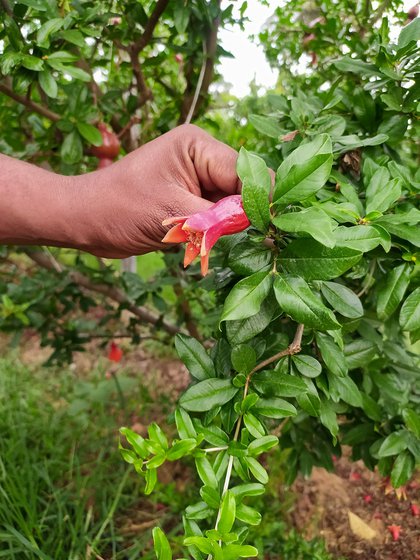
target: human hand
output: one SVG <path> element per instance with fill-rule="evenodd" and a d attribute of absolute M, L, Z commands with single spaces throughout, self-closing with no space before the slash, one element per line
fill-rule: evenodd
<path fill-rule="evenodd" d="M 162 221 L 171 216 L 184 216 L 206 209 L 223 196 L 239 193 L 240 183 L 236 173 L 237 153 L 233 149 L 218 141 L 196 126 L 182 125 L 143 146 L 107 168 L 75 178 L 80 192 L 80 206 L 73 209 L 73 218 L 78 225 L 78 246 L 98 256 L 118 258 L 141 254 L 165 247 L 161 242 L 168 228 L 161 225 Z"/>

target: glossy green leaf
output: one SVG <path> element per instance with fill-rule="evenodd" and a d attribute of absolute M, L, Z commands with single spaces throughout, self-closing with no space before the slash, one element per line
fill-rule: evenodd
<path fill-rule="evenodd" d="M 279 373 L 273 370 L 265 370 L 254 375 L 252 379 L 252 386 L 258 391 L 267 396 L 286 397 L 295 397 L 306 391 L 306 385 L 304 381 L 297 377 L 283 373 Z"/>
<path fill-rule="evenodd" d="M 173 443 L 172 447 L 168 450 L 167 457 L 168 461 L 174 461 L 179 459 L 190 453 L 197 445 L 196 439 L 184 439 Z"/>
<path fill-rule="evenodd" d="M 250 276 L 239 281 L 233 288 L 225 300 L 221 321 L 227 321 L 244 319 L 255 315 L 260 309 L 262 302 L 267 298 L 272 286 L 272 274 L 265 272 L 258 272 Z"/>
<path fill-rule="evenodd" d="M 58 87 L 56 82 L 54 78 L 49 70 L 44 70 L 39 73 L 38 78 L 39 84 L 42 89 L 48 96 L 52 98 L 56 98 L 58 93 Z"/>
<path fill-rule="evenodd" d="M 366 191 L 366 214 L 375 211 L 384 212 L 397 201 L 401 194 L 401 180 L 398 178 L 390 180 L 390 174 L 386 167 L 379 167 L 375 172 L 368 185 Z"/>
<path fill-rule="evenodd" d="M 259 438 L 265 436 L 265 430 L 263 424 L 250 412 L 244 413 L 243 419 L 245 426 L 248 430 L 255 438 Z"/>
<path fill-rule="evenodd" d="M 243 484 L 232 487 L 231 491 L 235 496 L 238 504 L 244 497 L 252 497 L 260 495 L 265 492 L 265 488 L 262 484 L 258 483 L 249 483 L 247 484 Z"/>
<path fill-rule="evenodd" d="M 319 417 L 321 422 L 330 432 L 334 439 L 338 434 L 339 430 L 336 413 L 332 407 L 330 402 L 326 400 L 322 400 L 320 406 Z"/>
<path fill-rule="evenodd" d="M 164 450 L 168 449 L 168 440 L 162 429 L 161 429 L 157 423 L 153 422 L 148 427 L 149 438 L 153 441 L 160 445 Z"/>
<path fill-rule="evenodd" d="M 157 469 L 155 468 L 148 468 L 145 475 L 146 485 L 144 491 L 145 495 L 150 495 L 153 491 L 156 485 L 157 481 Z"/>
<path fill-rule="evenodd" d="M 149 455 L 149 451 L 144 438 L 139 434 L 128 428 L 124 427 L 120 428 L 120 432 L 127 440 L 139 457 L 146 459 Z"/>
<path fill-rule="evenodd" d="M 86 43 L 85 44 L 85 39 L 83 35 L 79 30 L 75 29 L 68 29 L 70 30 L 61 31 L 60 33 L 60 37 L 61 37 L 68 42 L 80 47 L 84 47 Z"/>
<path fill-rule="evenodd" d="M 389 234 L 385 231 L 376 227 L 367 225 L 357 225 L 352 227 L 339 226 L 334 232 L 335 242 L 337 247 L 346 247 L 364 253 L 372 250 L 379 245 L 383 246 L 385 250 L 389 250 Z"/>
<path fill-rule="evenodd" d="M 384 279 L 382 287 L 378 290 L 377 301 L 377 312 L 380 319 L 385 320 L 391 316 L 401 302 L 403 298 L 410 281 L 411 268 L 409 264 L 403 264 L 391 270 Z"/>
<path fill-rule="evenodd" d="M 278 438 L 273 435 L 267 435 L 256 439 L 251 442 L 248 447 L 248 451 L 251 456 L 256 456 L 267 451 L 273 447 L 278 446 Z"/>
<path fill-rule="evenodd" d="M 184 545 L 190 547 L 196 547 L 201 552 L 205 554 L 211 554 L 213 551 L 213 545 L 212 541 L 208 538 L 201 536 L 189 536 L 184 539 Z"/>
<path fill-rule="evenodd" d="M 337 312 L 346 317 L 354 319 L 363 316 L 364 313 L 362 304 L 358 296 L 351 290 L 347 287 L 339 283 L 333 282 L 323 282 L 320 290 L 327 301 Z"/>
<path fill-rule="evenodd" d="M 281 136 L 286 132 L 276 121 L 273 117 L 267 117 L 258 115 L 250 114 L 249 119 L 250 123 L 260 132 L 272 138 L 278 139 Z"/>
<path fill-rule="evenodd" d="M 261 398 L 254 407 L 254 411 L 264 416 L 277 419 L 291 416 L 295 416 L 297 413 L 296 408 L 292 404 L 285 400 L 280 398 L 268 398 L 270 399 Z"/>
<path fill-rule="evenodd" d="M 242 191 L 242 196 L 243 206 L 246 213 L 253 226 L 262 232 L 266 232 L 269 226 L 270 222 L 269 196 L 271 187 L 271 178 L 267 166 L 262 158 L 252 154 L 243 148 L 241 148 L 237 162 L 237 172 L 243 184 Z"/>
<path fill-rule="evenodd" d="M 356 264 L 360 260 L 362 253 L 343 247 L 328 248 L 314 240 L 310 239 L 297 239 L 293 241 L 281 252 L 280 259 L 281 265 L 291 274 L 303 277 L 306 280 L 329 280 L 342 275 Z"/>
<path fill-rule="evenodd" d="M 402 413 L 405 424 L 410 431 L 420 440 L 420 414 L 413 409 L 405 408 Z"/>
<path fill-rule="evenodd" d="M 315 328 L 318 330 L 328 330 L 340 328 L 340 325 L 333 314 L 313 292 L 307 283 L 301 278 L 297 276 L 285 275 L 279 275 L 275 277 L 274 286 L 274 292 L 278 303 L 281 309 L 294 320 L 299 323 L 303 323 L 305 326 Z"/>
<path fill-rule="evenodd" d="M 175 411 L 175 421 L 177 429 L 179 434 L 182 439 L 192 439 L 196 438 L 197 434 L 190 416 L 183 408 L 177 408 Z"/>
<path fill-rule="evenodd" d="M 335 246 L 334 230 L 337 226 L 336 222 L 329 217 L 320 207 L 310 207 L 297 212 L 291 212 L 278 215 L 272 220 L 275 226 L 281 230 L 287 232 L 293 232 L 297 233 L 302 232 L 307 233 L 316 240 L 322 244 L 331 248 Z"/>
<path fill-rule="evenodd" d="M 240 373 L 247 374 L 253 369 L 256 364 L 256 354 L 254 348 L 250 346 L 245 344 L 240 345 L 236 346 L 232 349 L 231 360 L 233 367 L 236 371 Z"/>
<path fill-rule="evenodd" d="M 336 393 L 340 399 L 354 407 L 358 407 L 362 408 L 363 405 L 362 396 L 356 384 L 349 376 L 345 376 L 341 377 L 331 374 L 329 377 L 329 386 L 331 394 Z"/>
<path fill-rule="evenodd" d="M 316 342 L 321 354 L 323 360 L 329 370 L 334 374 L 340 376 L 346 375 L 348 368 L 344 354 L 340 348 L 338 347 L 330 336 L 320 333 L 316 333 Z"/>
<path fill-rule="evenodd" d="M 231 345 L 240 344 L 249 340 L 250 340 L 263 331 L 270 323 L 276 311 L 273 304 L 274 298 L 270 297 L 263 301 L 259 312 L 251 317 L 237 321 L 226 321 L 226 335 Z"/>
<path fill-rule="evenodd" d="M 298 403 L 301 408 L 311 416 L 318 417 L 319 415 L 321 403 L 319 396 L 317 394 L 310 392 L 302 393 L 296 397 Z"/>
<path fill-rule="evenodd" d="M 83 153 L 83 145 L 80 136 L 76 130 L 74 130 L 66 135 L 62 144 L 60 153 L 64 163 L 71 164 L 77 163 L 82 159 Z"/>
<path fill-rule="evenodd" d="M 252 474 L 259 482 L 263 484 L 267 484 L 268 480 L 269 480 L 267 472 L 264 468 L 255 458 L 251 457 L 245 457 L 244 460 Z"/>
<path fill-rule="evenodd" d="M 204 486 L 200 488 L 200 494 L 202 498 L 206 503 L 210 507 L 214 509 L 218 509 L 220 505 L 220 497 L 218 489 L 208 486 Z"/>
<path fill-rule="evenodd" d="M 81 136 L 91 144 L 95 146 L 101 146 L 103 142 L 102 136 L 99 130 L 94 126 L 88 123 L 78 122 L 76 126 Z"/>
<path fill-rule="evenodd" d="M 219 520 L 216 527 L 219 532 L 223 534 L 229 533 L 231 531 L 236 515 L 236 502 L 234 494 L 229 490 L 227 490 L 224 495 L 221 502 L 220 511 L 220 515 Z"/>
<path fill-rule="evenodd" d="M 243 504 L 239 504 L 236 509 L 236 517 L 241 521 L 250 525 L 255 526 L 261 524 L 262 517 L 260 513 L 255 509 L 251 507 L 247 506 Z"/>
<path fill-rule="evenodd" d="M 239 389 L 233 386 L 230 379 L 215 379 L 210 379 L 204 380 L 190 387 L 181 397 L 179 401 L 182 407 L 189 411 L 206 411 L 211 409 L 216 406 L 220 406 L 231 400 Z"/>
<path fill-rule="evenodd" d="M 152 532 L 154 545 L 154 549 L 158 560 L 172 560 L 172 554 L 170 546 L 168 540 L 163 532 L 159 527 L 155 527 Z"/>
<path fill-rule="evenodd" d="M 299 372 L 306 377 L 310 378 L 314 378 L 320 375 L 322 371 L 322 365 L 316 359 L 311 356 L 301 354 L 297 354 L 291 358 L 294 365 Z"/>
<path fill-rule="evenodd" d="M 413 455 L 408 451 L 404 451 L 400 453 L 394 463 L 391 473 L 391 483 L 394 488 L 397 488 L 404 485 L 409 481 L 414 471 L 415 465 L 415 461 Z"/>
<path fill-rule="evenodd" d="M 407 449 L 409 441 L 409 432 L 406 430 L 398 430 L 400 431 L 393 432 L 385 438 L 380 447 L 378 453 L 378 457 L 382 458 L 399 454 Z"/>
<path fill-rule="evenodd" d="M 399 322 L 402 329 L 406 331 L 414 331 L 420 328 L 420 287 L 414 290 L 407 298 L 403 304 L 400 313 Z"/>
<path fill-rule="evenodd" d="M 398 40 L 398 45 L 399 49 L 406 47 L 410 42 L 414 41 L 418 41 L 420 36 L 420 18 L 417 17 L 407 25 L 402 28 Z"/>
<path fill-rule="evenodd" d="M 364 338 L 353 340 L 353 341 L 345 346 L 344 351 L 346 361 L 349 371 L 361 367 L 367 367 L 378 351 L 376 344 L 373 342 Z"/>
<path fill-rule="evenodd" d="M 44 47 L 49 47 L 49 37 L 54 34 L 62 28 L 65 22 L 64 18 L 52 18 L 47 21 L 38 29 L 37 34 L 36 40 L 38 45 Z"/>
<path fill-rule="evenodd" d="M 307 143 L 301 145 L 288 156 L 286 158 L 280 166 L 276 175 L 276 182 L 273 200 L 278 204 L 286 205 L 295 202 L 304 200 L 319 191 L 327 181 L 330 174 L 333 160 L 331 141 L 328 135 L 322 134 Z"/>
<path fill-rule="evenodd" d="M 245 558 L 256 557 L 258 554 L 258 550 L 254 547 L 249 545 L 245 545 L 229 544 L 223 550 L 223 560 L 237 560 L 237 558 Z"/>
<path fill-rule="evenodd" d="M 196 457 L 195 462 L 197 472 L 204 485 L 213 488 L 218 489 L 218 481 L 215 474 L 211 464 L 208 458 L 204 456 L 202 457 Z"/>
<path fill-rule="evenodd" d="M 193 377 L 201 381 L 210 378 L 214 378 L 216 375 L 213 362 L 200 342 L 193 337 L 182 334 L 177 334 L 175 338 L 175 346 L 178 356 L 186 366 Z"/>
<path fill-rule="evenodd" d="M 229 254 L 228 263 L 231 269 L 238 274 L 247 276 L 259 271 L 269 266 L 273 259 L 273 254 L 271 250 L 261 243 L 251 243 L 247 241 L 234 245 Z"/>

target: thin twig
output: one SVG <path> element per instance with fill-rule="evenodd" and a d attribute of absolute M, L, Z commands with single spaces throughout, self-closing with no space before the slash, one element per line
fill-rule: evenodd
<path fill-rule="evenodd" d="M 202 87 L 207 64 L 207 50 L 205 42 L 203 40 L 203 61 L 197 83 L 192 102 L 189 111 L 185 120 L 185 124 L 189 124 L 191 121 L 195 111 Z"/>
<path fill-rule="evenodd" d="M 17 102 L 25 106 L 35 112 L 45 117 L 54 122 L 60 121 L 61 117 L 60 115 L 37 103 L 26 97 L 18 94 L 10 87 L 7 84 L 0 82 L 0 91 Z"/>
<path fill-rule="evenodd" d="M 136 53 L 140 53 L 147 45 L 150 41 L 152 37 L 155 28 L 161 16 L 169 3 L 169 0 L 158 0 L 156 4 L 155 8 L 150 16 L 146 25 L 143 33 L 135 44 Z"/>

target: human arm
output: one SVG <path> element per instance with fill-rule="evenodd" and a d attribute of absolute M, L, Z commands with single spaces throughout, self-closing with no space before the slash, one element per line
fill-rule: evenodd
<path fill-rule="evenodd" d="M 183 125 L 146 144 L 107 168 L 83 175 L 72 177 L 62 176 L 0 154 L 0 244 L 48 245 L 77 248 L 104 257 L 121 258 L 162 248 L 161 241 L 167 229 L 162 226 L 162 221 L 169 216 L 186 215 L 203 210 L 222 197 L 239 192 L 240 184 L 235 170 L 237 154 L 233 149 L 217 141 L 194 125 Z"/>

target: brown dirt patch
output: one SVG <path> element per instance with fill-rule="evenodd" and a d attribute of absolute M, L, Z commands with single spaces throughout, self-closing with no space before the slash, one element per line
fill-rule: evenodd
<path fill-rule="evenodd" d="M 398 498 L 395 491 L 388 488 L 378 473 L 369 471 L 361 462 L 351 463 L 348 450 L 345 455 L 336 461 L 335 473 L 329 473 L 321 468 L 315 468 L 309 480 L 298 478 L 293 489 L 297 496 L 296 506 L 292 514 L 293 524 L 309 538 L 321 535 L 325 540 L 329 551 L 337 556 L 343 556 L 349 560 L 377 559 L 382 560 L 420 560 L 420 518 L 413 515 L 410 505 L 420 503 L 420 480 L 414 480 L 405 488 L 406 497 Z M 389 528 L 392 524 L 401 527 L 399 539 L 394 541 Z M 350 527 L 349 513 L 354 516 L 356 526 Z"/>

